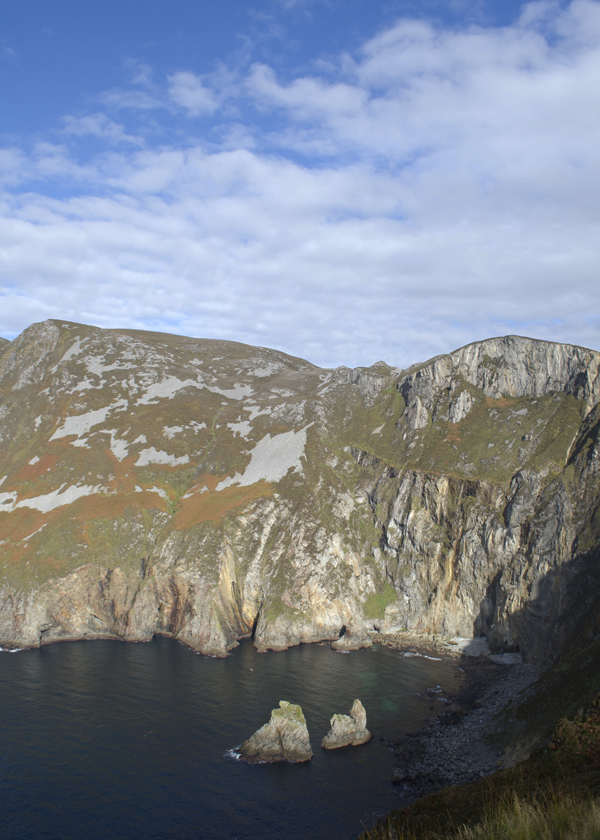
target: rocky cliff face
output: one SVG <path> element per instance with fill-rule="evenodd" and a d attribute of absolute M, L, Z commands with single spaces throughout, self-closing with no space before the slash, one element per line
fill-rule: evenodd
<path fill-rule="evenodd" d="M 105 330 L 51 320 L 31 327 L 11 343 L 0 345 L 0 645 L 29 646 L 69 638 L 149 639 L 155 632 L 172 636 L 207 654 L 224 655 L 242 636 L 252 634 L 258 649 L 277 649 L 307 641 L 341 638 L 340 647 L 366 642 L 370 629 L 468 636 L 486 634 L 495 650 L 519 650 L 532 661 L 550 661 L 567 633 L 571 579 L 583 575 L 600 541 L 598 507 L 599 354 L 586 349 L 512 336 L 480 342 L 403 372 L 380 363 L 368 369 L 326 370 L 266 348 L 136 331 Z"/>

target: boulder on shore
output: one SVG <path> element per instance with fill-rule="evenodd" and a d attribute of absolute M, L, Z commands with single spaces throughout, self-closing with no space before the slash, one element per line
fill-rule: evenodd
<path fill-rule="evenodd" d="M 272 710 L 270 721 L 259 729 L 247 740 L 240 746 L 240 754 L 243 759 L 250 763 L 283 761 L 296 762 L 309 761 L 313 755 L 305 718 L 300 706 L 282 700 L 278 703 L 280 708 Z"/>
<path fill-rule="evenodd" d="M 332 648 L 339 651 L 344 651 L 357 650 L 361 648 L 368 648 L 372 647 L 372 638 L 367 634 L 363 628 L 355 627 L 348 627 L 343 634 L 331 644 Z"/>
<path fill-rule="evenodd" d="M 360 700 L 355 699 L 349 716 L 341 714 L 334 714 L 330 720 L 330 730 L 321 742 L 321 746 L 326 749 L 335 749 L 350 745 L 358 745 L 366 743 L 371 740 L 373 736 L 366 728 L 366 712 Z"/>

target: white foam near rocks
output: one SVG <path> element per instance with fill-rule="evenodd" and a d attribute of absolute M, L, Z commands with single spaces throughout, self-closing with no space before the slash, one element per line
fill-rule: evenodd
<path fill-rule="evenodd" d="M 179 458 L 166 452 L 156 450 L 153 446 L 141 451 L 135 465 L 138 466 L 145 466 L 151 464 L 159 464 L 171 466 L 177 466 L 189 463 L 189 457 L 187 454 Z"/>
<path fill-rule="evenodd" d="M 262 480 L 275 483 L 279 481 L 292 469 L 299 473 L 303 472 L 300 458 L 304 455 L 308 426 L 297 432 L 292 430 L 272 437 L 268 434 L 258 443 L 251 452 L 251 460 L 243 474 L 237 473 L 234 477 L 227 478 L 220 482 L 215 489 L 219 491 L 234 484 L 242 486 L 248 486 Z"/>
<path fill-rule="evenodd" d="M 403 653 L 402 652 L 402 656 L 406 658 L 422 658 L 434 661 L 442 661 L 441 657 L 436 657 L 414 651 L 407 651 Z"/>

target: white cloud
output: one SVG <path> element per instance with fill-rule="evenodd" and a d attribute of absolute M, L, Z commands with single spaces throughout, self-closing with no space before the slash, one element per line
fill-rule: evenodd
<path fill-rule="evenodd" d="M 116 123 L 101 112 L 79 117 L 69 116 L 63 117 L 64 133 L 68 135 L 80 136 L 94 136 L 111 144 L 129 143 L 137 146 L 144 145 L 144 141 L 140 138 L 127 133 L 122 125 Z"/>
<path fill-rule="evenodd" d="M 489 335 L 516 332 L 600 347 L 600 294 L 597 279 L 600 236 L 597 197 L 600 187 L 600 1 L 576 0 L 564 9 L 553 3 L 529 4 L 514 27 L 449 30 L 421 21 L 401 21 L 364 45 L 357 56 L 341 56 L 337 65 L 282 81 L 270 66 L 254 65 L 243 80 L 225 68 L 204 77 L 181 71 L 169 77 L 167 91 L 149 90 L 154 103 L 175 102 L 191 116 L 219 116 L 214 135 L 228 138 L 222 146 L 205 137 L 138 148 L 120 139 L 139 135 L 102 114 L 66 119 L 72 138 L 87 131 L 106 143 L 106 151 L 85 163 L 63 145 L 40 143 L 30 152 L 13 146 L 0 154 L 5 187 L 0 196 L 0 334 L 13 335 L 35 319 L 61 317 L 108 326 L 148 327 L 274 346 L 323 364 L 360 364 L 382 359 L 402 365 Z M 21 193 L 16 186 L 36 181 L 36 189 Z M 69 185 L 64 197 L 54 185 Z"/>
<path fill-rule="evenodd" d="M 169 94 L 175 103 L 188 111 L 190 115 L 195 116 L 214 113 L 218 107 L 218 103 L 212 91 L 203 84 L 202 78 L 190 72 L 180 71 L 168 77 L 169 85 Z"/>

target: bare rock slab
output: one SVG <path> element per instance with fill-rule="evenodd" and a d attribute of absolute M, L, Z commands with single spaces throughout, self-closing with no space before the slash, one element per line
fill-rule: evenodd
<path fill-rule="evenodd" d="M 332 643 L 331 647 L 335 650 L 344 651 L 357 650 L 361 648 L 368 648 L 372 647 L 372 638 L 361 628 L 354 628 L 348 627 L 343 635 Z"/>
<path fill-rule="evenodd" d="M 272 711 L 270 721 L 259 729 L 247 740 L 240 746 L 240 756 L 249 763 L 257 763 L 281 761 L 302 762 L 310 760 L 313 755 L 305 718 L 300 706 L 281 700 L 279 704 L 279 708 Z"/>
<path fill-rule="evenodd" d="M 334 714 L 330 720 L 330 730 L 321 742 L 321 746 L 326 749 L 335 749 L 351 745 L 361 745 L 371 740 L 373 736 L 366 728 L 366 712 L 360 700 L 355 699 L 349 716 L 341 714 Z"/>

